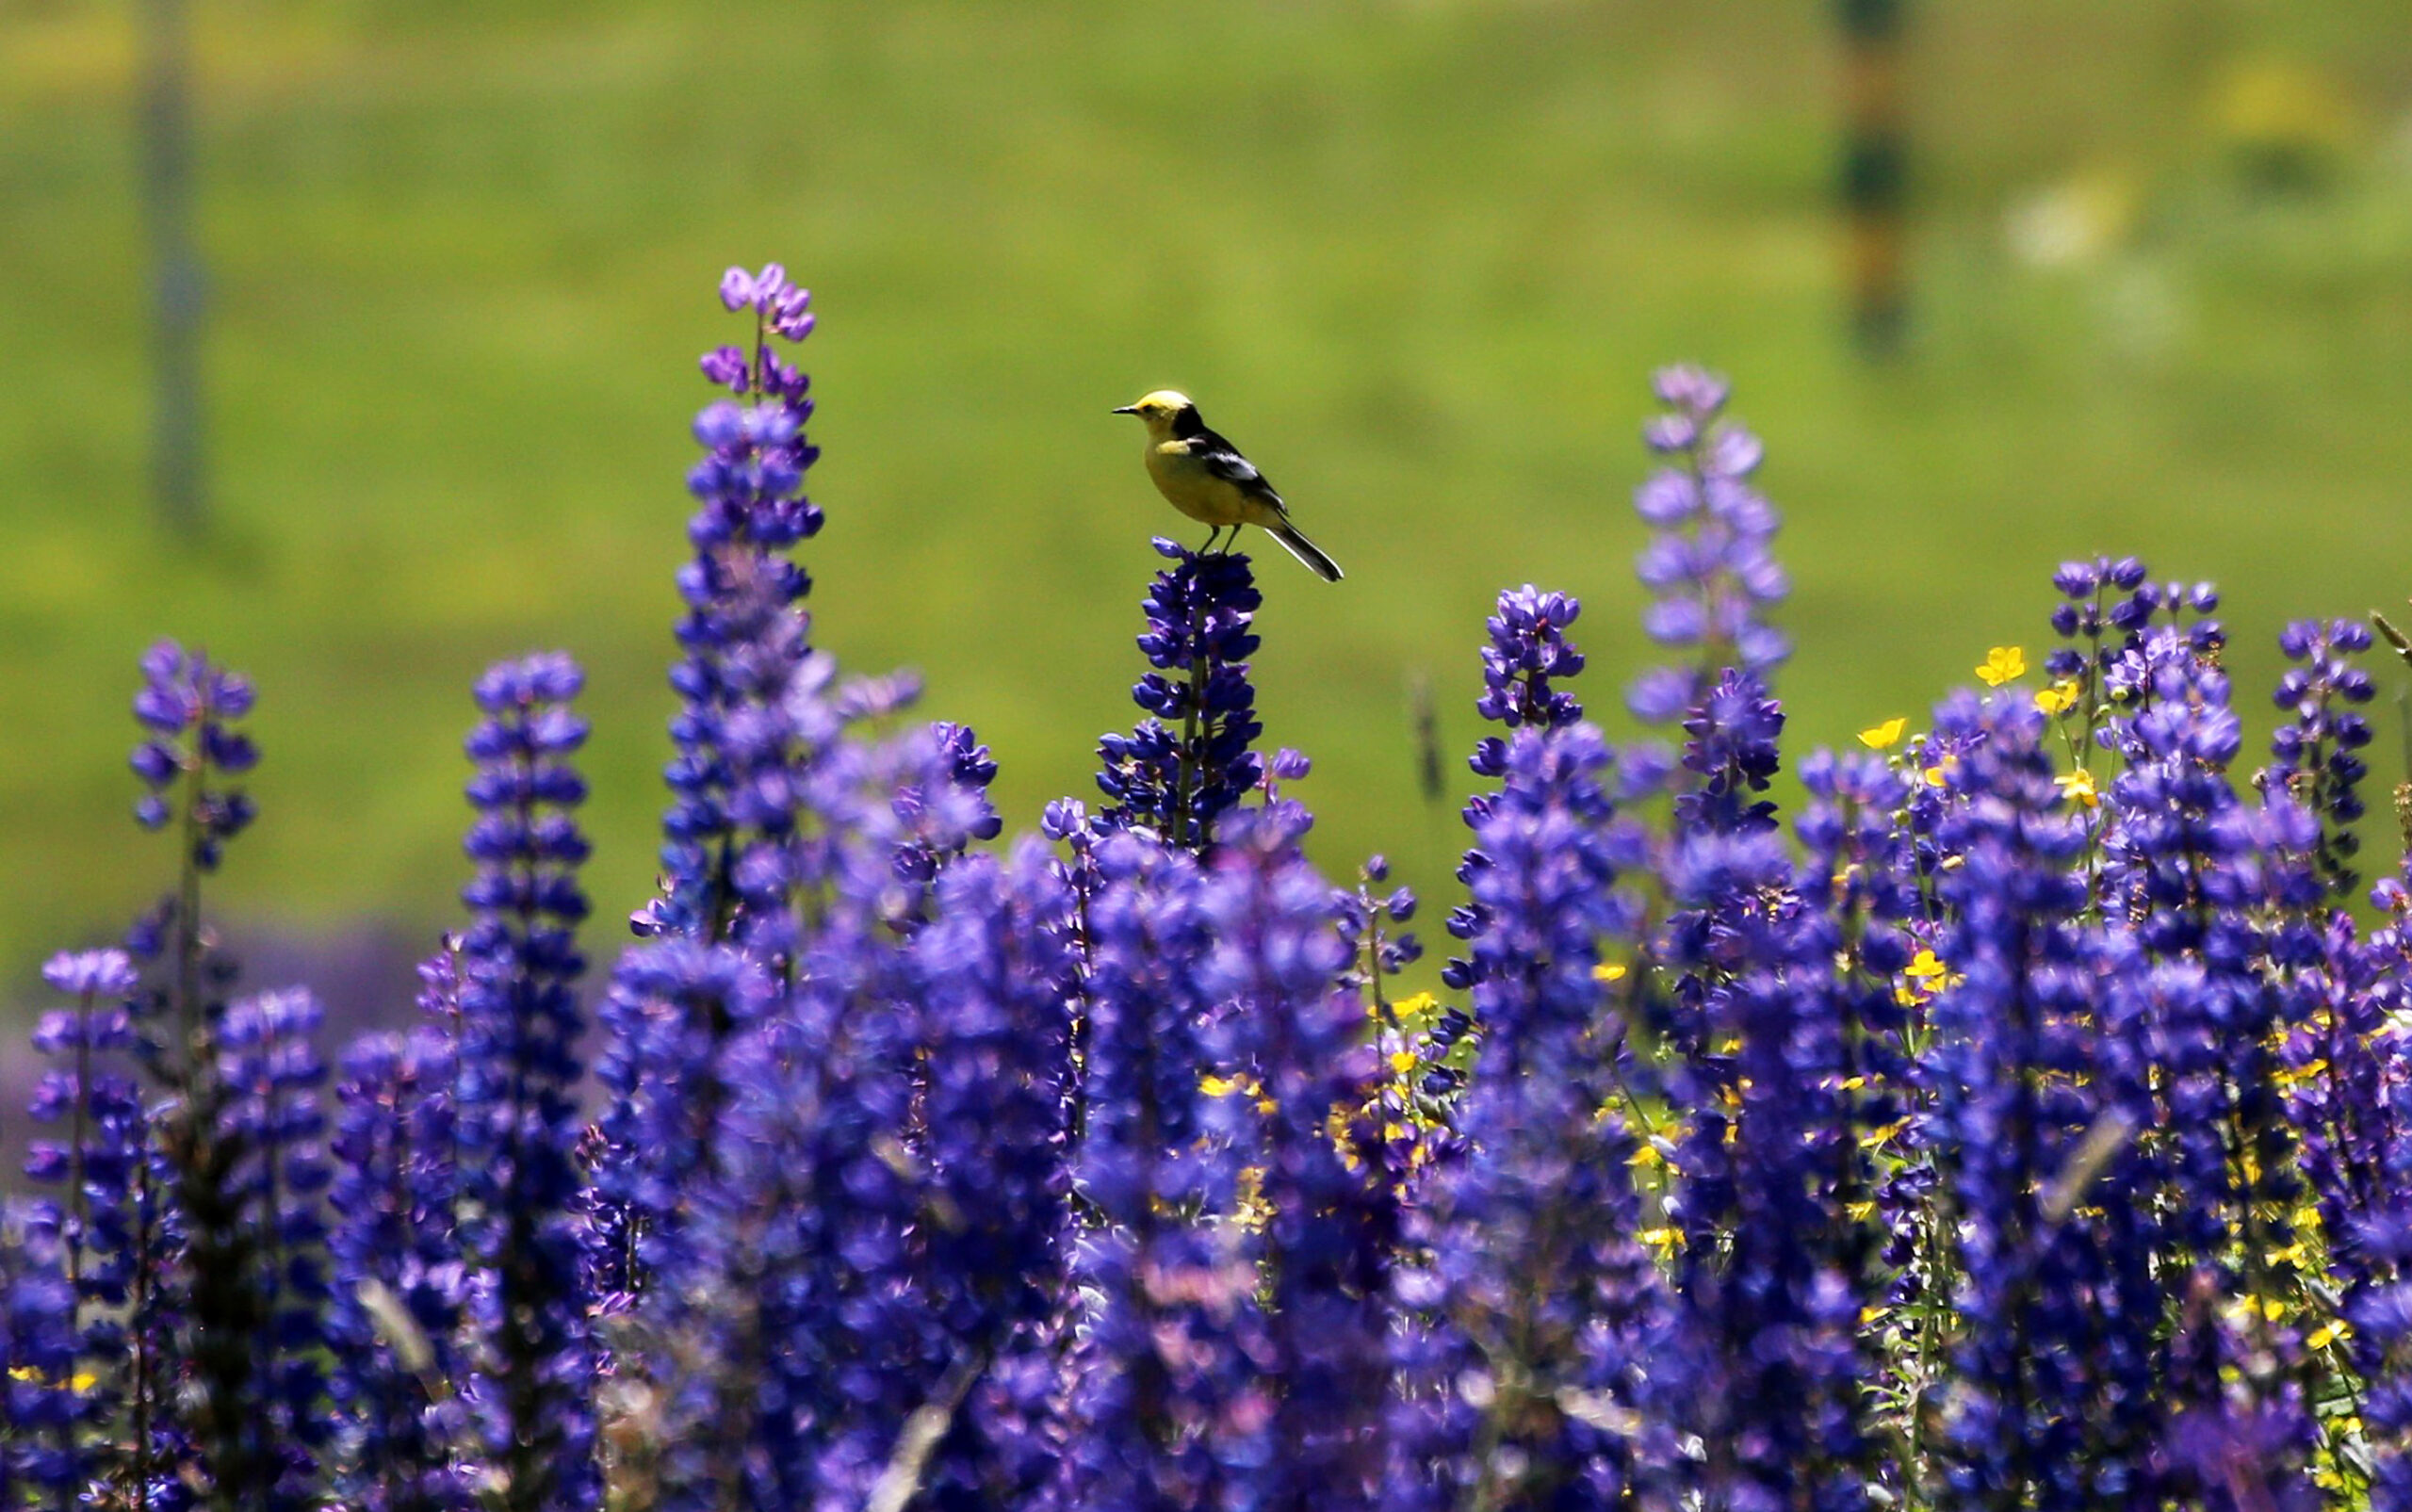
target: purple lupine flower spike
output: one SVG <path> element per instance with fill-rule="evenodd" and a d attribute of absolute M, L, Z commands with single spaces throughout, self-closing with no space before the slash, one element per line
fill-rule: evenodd
<path fill-rule="evenodd" d="M 273 1484 L 261 1507 L 295 1511 L 315 1504 L 314 1489 L 331 1427 L 321 1359 L 329 1283 L 318 1257 L 327 1235 L 322 1201 L 331 1176 L 324 1150 L 325 1118 L 318 1097 L 326 1070 L 313 1042 L 324 1011 L 306 990 L 258 993 L 231 1002 L 222 1022 L 220 1081 L 225 1095 L 219 1113 L 224 1144 L 243 1152 L 235 1171 L 253 1244 L 253 1281 L 264 1331 L 254 1342 L 261 1450 Z"/>
<path fill-rule="evenodd" d="M 758 313 L 754 350 L 725 347 L 705 358 L 705 374 L 738 396 L 710 404 L 694 420 L 694 436 L 708 453 L 688 478 L 699 506 L 688 528 L 696 555 L 678 575 L 687 611 L 677 629 L 684 655 L 670 677 L 683 704 L 671 727 L 676 755 L 664 771 L 674 800 L 664 819 L 663 893 L 630 919 L 639 935 L 682 935 L 718 941 L 740 930 L 780 935 L 766 948 L 792 950 L 784 935 L 787 901 L 799 882 L 792 791 L 797 769 L 836 728 L 791 707 L 799 696 L 810 701 L 828 675 L 809 652 L 809 619 L 800 607 L 810 578 L 785 552 L 820 530 L 823 515 L 803 492 L 805 475 L 819 454 L 804 431 L 813 409 L 806 376 L 779 357 L 773 339 L 798 340 L 811 329 L 804 294 L 774 264 L 758 275 L 732 268 L 721 284 L 724 305 Z"/>
<path fill-rule="evenodd" d="M 1269 1441 L 1251 1504 L 1270 1509 L 1374 1507 L 1384 1471 L 1377 1423 L 1365 1407 L 1387 1390 L 1388 1270 L 1397 1237 L 1397 1195 L 1384 1161 L 1382 1130 L 1368 1106 L 1376 1087 L 1375 1046 L 1363 1034 L 1363 1011 L 1338 981 L 1349 947 L 1332 928 L 1332 891 L 1297 852 L 1308 817 L 1292 805 L 1276 805 L 1233 816 L 1226 825 L 1202 892 L 1201 907 L 1216 943 L 1198 970 L 1199 985 L 1228 1022 L 1231 1063 L 1251 1069 L 1262 1116 L 1249 1116 L 1237 1099 L 1220 1099 L 1217 1110 L 1240 1124 L 1235 1138 L 1259 1171 L 1263 1261 L 1273 1276 L 1259 1343 L 1249 1350 L 1276 1402 L 1263 1433 Z"/>
<path fill-rule="evenodd" d="M 1470 815 L 1476 834 L 1465 871 L 1473 902 L 1450 925 L 1466 941 L 1481 1051 L 1458 1115 L 1467 1156 L 1435 1173 L 1424 1212 L 1410 1215 L 1410 1253 L 1428 1257 L 1399 1274 L 1394 1293 L 1409 1321 L 1393 1337 L 1403 1389 L 1393 1414 L 1389 1505 L 1402 1509 L 1478 1504 L 1612 1505 L 1638 1488 L 1665 1450 L 1640 1430 L 1640 1366 L 1664 1315 L 1658 1278 L 1637 1241 L 1639 1215 L 1628 1167 L 1634 1142 L 1618 1106 L 1613 1037 L 1593 1032 L 1605 994 L 1596 971 L 1602 941 L 1631 933 L 1637 919 L 1615 887 L 1619 864 L 1634 856 L 1605 789 L 1611 759 L 1595 728 L 1581 724 L 1518 731 L 1508 745 L 1501 792 Z"/>
<path fill-rule="evenodd" d="M 2280 676 L 2273 700 L 2287 717 L 2272 739 L 2273 759 L 2265 781 L 2284 789 L 2321 820 L 2322 834 L 2316 860 L 2323 882 L 2339 898 L 2352 892 L 2359 878 L 2350 863 L 2360 844 L 2351 826 L 2365 811 L 2356 789 L 2369 769 L 2359 752 L 2371 743 L 2373 733 L 2367 718 L 2356 709 L 2371 701 L 2376 691 L 2369 675 L 2350 659 L 2371 647 L 2371 630 L 2356 621 L 2301 621 L 2289 626 L 2280 638 L 2281 650 L 2295 664 Z"/>
<path fill-rule="evenodd" d="M 576 1045 L 584 1021 L 572 985 L 583 967 L 573 933 L 589 909 L 577 874 L 589 848 L 572 815 L 586 790 L 569 758 L 585 741 L 587 723 L 567 707 L 584 678 L 567 656 L 541 655 L 497 664 L 478 681 L 475 699 L 486 715 L 464 743 L 478 769 L 466 790 L 479 814 L 464 844 L 478 869 L 463 896 L 472 914 L 462 942 L 456 1130 L 461 1157 L 464 1249 L 482 1275 L 472 1302 L 484 1348 L 474 1364 L 483 1432 L 509 1486 L 513 1512 L 548 1512 L 589 1505 L 596 1492 L 591 1410 L 582 1384 L 593 1369 L 576 1209 L 580 1197 Z"/>
<path fill-rule="evenodd" d="M 1159 537 L 1154 547 L 1177 565 L 1155 576 L 1145 603 L 1149 627 L 1137 642 L 1154 670 L 1133 686 L 1133 698 L 1147 714 L 1130 735 L 1109 735 L 1100 741 L 1099 785 L 1112 802 L 1097 819 L 1107 829 L 1141 829 L 1181 848 L 1200 854 L 1212 846 L 1215 821 L 1262 779 L 1261 758 L 1250 747 L 1260 731 L 1247 660 L 1259 644 L 1250 625 L 1261 599 L 1245 555 L 1198 553 Z"/>
<path fill-rule="evenodd" d="M 1570 594 L 1542 592 L 1530 585 L 1502 593 L 1486 626 L 1490 639 L 1481 653 L 1486 691 L 1475 706 L 1480 715 L 1511 730 L 1527 725 L 1552 729 L 1580 719 L 1583 707 L 1573 695 L 1553 686 L 1556 680 L 1574 676 L 1585 667 L 1583 653 L 1565 638 L 1564 631 L 1580 614 L 1581 603 Z M 1495 735 L 1479 741 L 1470 762 L 1477 775 L 1495 778 L 1504 771 L 1505 740 Z"/>
<path fill-rule="evenodd" d="M 1070 1508 L 1163 1511 L 1225 1504 L 1262 1462 L 1265 1396 L 1241 1348 L 1256 1331 L 1255 1274 L 1229 1224 L 1215 1221 L 1233 1208 L 1241 1162 L 1229 1141 L 1211 1138 L 1200 1069 L 1227 1065 L 1198 993 L 1196 970 L 1211 942 L 1192 858 L 1139 832 L 1118 831 L 1095 847 L 1102 886 L 1090 912 L 1096 935 L 1087 1069 L 1088 1119 L 1075 1177 L 1095 1226 L 1079 1249 L 1079 1284 L 1100 1300 L 1070 1362 L 1075 1385 L 1059 1499 Z"/>
<path fill-rule="evenodd" d="M 458 1458 L 468 1439 L 461 1403 L 448 1387 L 465 1373 L 459 1343 L 468 1280 L 453 1216 L 458 1185 L 453 1128 L 454 1048 L 451 1037 L 430 1025 L 411 1033 L 366 1035 L 345 1053 L 336 1090 L 339 1110 L 330 1148 L 336 1167 L 330 1201 L 335 1218 L 327 1249 L 334 1285 L 328 1325 L 337 1458 L 334 1485 L 348 1504 L 377 1512 L 464 1512 L 473 1501 Z"/>
<path fill-rule="evenodd" d="M 1789 655 L 1789 641 L 1765 621 L 1765 610 L 1785 596 L 1790 583 L 1768 549 L 1780 517 L 1751 481 L 1764 455 L 1757 438 L 1721 415 L 1729 393 L 1724 382 L 1693 367 L 1673 367 L 1657 374 L 1654 387 L 1670 411 L 1644 428 L 1649 447 L 1670 461 L 1636 490 L 1636 510 L 1657 533 L 1638 560 L 1639 578 L 1657 597 L 1644 614 L 1644 631 L 1660 645 L 1693 653 L 1688 662 L 1651 669 L 1633 682 L 1627 701 L 1636 715 L 1649 723 L 1672 723 L 1695 705 L 1719 672 L 1729 668 L 1764 678 Z"/>

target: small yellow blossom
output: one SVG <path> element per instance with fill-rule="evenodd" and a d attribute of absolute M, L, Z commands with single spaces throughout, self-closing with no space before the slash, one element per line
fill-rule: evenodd
<path fill-rule="evenodd" d="M 1907 1130 L 1912 1120 L 1904 1118 L 1891 1124 L 1869 1130 L 1862 1134 L 1858 1141 L 1861 1146 L 1869 1149 L 1879 1149 Z"/>
<path fill-rule="evenodd" d="M 2095 779 L 2089 769 L 2079 768 L 2054 780 L 2064 795 L 2082 807 L 2092 809 L 2099 807 L 2099 796 Z"/>
<path fill-rule="evenodd" d="M 2348 1335 L 2347 1325 L 2340 1320 L 2331 1320 L 2322 1325 L 2307 1335 L 2305 1341 L 2308 1348 L 2321 1349 Z"/>
<path fill-rule="evenodd" d="M 1925 769 L 1923 776 L 1929 786 L 1938 789 L 1944 788 L 1948 783 L 1950 774 L 1957 767 L 1957 756 L 1946 756 L 1934 766 Z"/>
<path fill-rule="evenodd" d="M 1906 720 L 1902 717 L 1896 717 L 1859 732 L 1857 738 L 1866 746 L 1874 750 L 1882 750 L 1889 748 L 1900 740 L 1906 729 Z"/>
<path fill-rule="evenodd" d="M 1938 991 L 1960 980 L 1949 973 L 1948 966 L 1930 949 L 1921 949 L 1911 962 L 1902 968 L 1903 983 L 1896 991 L 1896 1001 L 1906 1008 L 1917 1006 L 1931 999 Z"/>
<path fill-rule="evenodd" d="M 1592 973 L 1594 980 L 1604 983 L 1614 983 L 1624 979 L 1628 974 L 1628 967 L 1620 964 L 1604 963 L 1594 967 Z"/>
<path fill-rule="evenodd" d="M 2025 675 L 2027 668 L 2022 648 L 2017 646 L 1996 646 L 1989 650 L 1986 661 L 1976 669 L 1977 675 L 1990 687 L 1998 687 Z"/>
<path fill-rule="evenodd" d="M 1391 1068 L 1395 1074 L 1404 1075 L 1413 1070 L 1420 1063 L 1420 1058 L 1415 1052 L 1405 1049 L 1393 1051 L 1389 1058 Z"/>
<path fill-rule="evenodd" d="M 2050 716 L 2057 716 L 2075 707 L 2079 693 L 2079 684 L 2074 680 L 2062 680 L 2035 694 L 2034 703 L 2039 711 Z"/>
<path fill-rule="evenodd" d="M 1237 1227 L 1244 1230 L 1252 1232 L 1261 1230 L 1271 1214 L 1270 1205 L 1263 1195 L 1263 1169 L 1258 1165 L 1242 1168 L 1238 1175 L 1235 1207 L 1231 1216 Z"/>
<path fill-rule="evenodd" d="M 1670 1226 L 1642 1229 L 1637 1237 L 1643 1244 L 1664 1252 L 1671 1252 L 1679 1243 L 1681 1238 L 1680 1231 Z"/>

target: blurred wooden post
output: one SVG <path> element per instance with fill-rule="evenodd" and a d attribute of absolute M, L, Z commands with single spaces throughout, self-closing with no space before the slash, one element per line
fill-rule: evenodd
<path fill-rule="evenodd" d="M 139 123 L 142 208 L 150 253 L 152 295 L 150 318 L 153 359 L 152 482 L 155 506 L 164 524 L 182 533 L 197 533 L 204 524 L 206 492 L 203 452 L 203 399 L 200 354 L 205 281 L 192 234 L 192 158 L 189 90 L 189 32 L 186 0 L 142 0 L 143 53 Z"/>
<path fill-rule="evenodd" d="M 1907 137 L 1901 59 L 1908 0 L 1835 0 L 1844 36 L 1843 74 L 1844 137 L 1839 186 L 1845 226 L 1850 320 L 1854 336 L 1865 354 L 1882 358 L 1899 349 L 1907 315 L 1906 242 Z"/>

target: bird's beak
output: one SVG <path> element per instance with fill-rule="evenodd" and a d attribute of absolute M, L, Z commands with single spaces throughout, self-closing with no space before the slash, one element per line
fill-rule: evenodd
<path fill-rule="evenodd" d="M 1136 405 L 1116 407 L 1111 413 L 1118 415 L 1135 415 L 1138 411 Z"/>

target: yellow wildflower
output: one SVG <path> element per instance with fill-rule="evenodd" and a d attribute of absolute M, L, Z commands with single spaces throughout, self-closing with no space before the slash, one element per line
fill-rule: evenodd
<path fill-rule="evenodd" d="M 2075 706 L 2080 691 L 2079 684 L 2072 679 L 2064 679 L 2035 694 L 2034 701 L 2038 710 L 2049 716 L 2059 716 Z"/>
<path fill-rule="evenodd" d="M 1948 967 L 1931 949 L 1921 948 L 1911 963 L 1902 968 L 1903 974 L 1930 985 L 1936 984 L 1948 973 Z"/>
<path fill-rule="evenodd" d="M 1882 750 L 1889 748 L 1900 740 L 1906 729 L 1906 720 L 1902 717 L 1896 717 L 1859 732 L 1857 738 L 1866 746 L 1874 750 Z"/>
<path fill-rule="evenodd" d="M 1624 979 L 1628 974 L 1628 967 L 1621 964 L 1603 963 L 1594 967 L 1592 974 L 1594 980 L 1604 983 L 1614 983 Z"/>
<path fill-rule="evenodd" d="M 2025 675 L 2027 668 L 2022 648 L 2017 646 L 1996 646 L 1989 650 L 1986 661 L 1976 669 L 1977 675 L 1990 687 L 1998 687 Z"/>
<path fill-rule="evenodd" d="M 1858 1142 L 1862 1147 L 1872 1149 L 1880 1148 L 1906 1130 L 1911 1123 L 1911 1119 L 1903 1118 L 1891 1124 L 1869 1130 L 1860 1136 Z"/>
<path fill-rule="evenodd" d="M 1946 786 L 1951 773 L 1957 767 L 1957 756 L 1946 756 L 1934 766 L 1925 769 L 1923 775 L 1928 786 L 1940 789 Z"/>
<path fill-rule="evenodd" d="M 2079 768 L 2054 780 L 2064 795 L 2078 805 L 2090 810 L 2099 807 L 2099 792 L 2094 777 L 2089 769 Z"/>
<path fill-rule="evenodd" d="M 1389 1063 L 1393 1072 L 1402 1076 L 1413 1070 L 1420 1063 L 1420 1058 L 1415 1052 L 1404 1049 L 1393 1051 L 1389 1059 Z"/>

